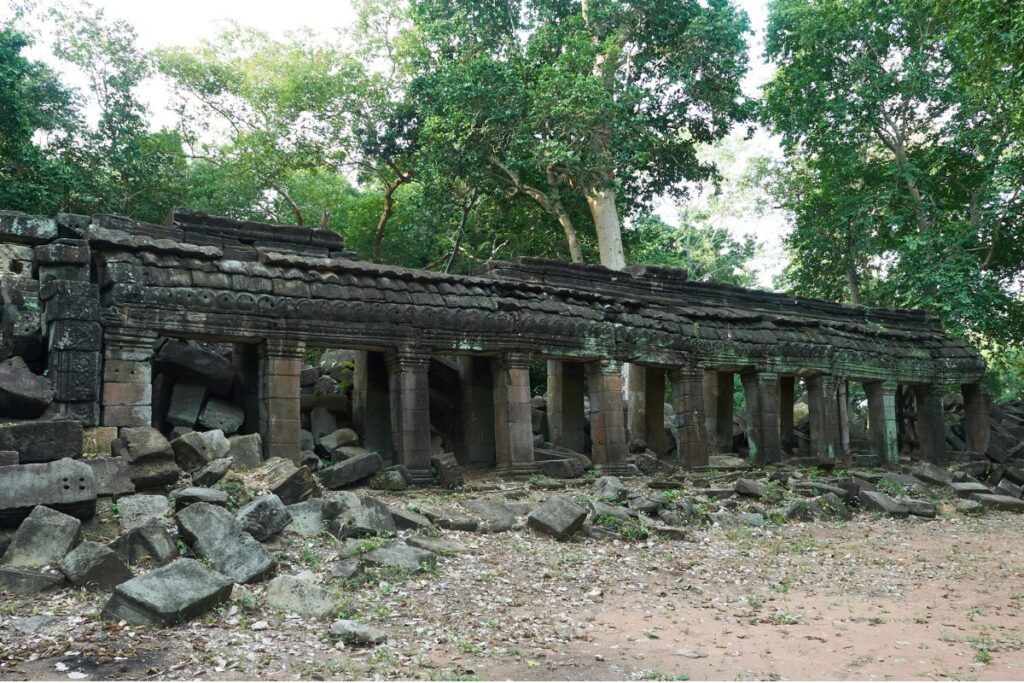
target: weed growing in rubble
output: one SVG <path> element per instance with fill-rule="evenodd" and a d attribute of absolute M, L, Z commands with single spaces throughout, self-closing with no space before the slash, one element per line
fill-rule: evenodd
<path fill-rule="evenodd" d="M 625 520 L 611 515 L 600 515 L 595 519 L 598 525 L 610 530 L 628 540 L 642 540 L 647 538 L 651 535 L 649 529 L 640 522 L 634 519 Z"/>
<path fill-rule="evenodd" d="M 324 556 L 311 547 L 304 547 L 300 553 L 300 561 L 306 566 L 312 569 L 320 567 L 324 560 Z"/>

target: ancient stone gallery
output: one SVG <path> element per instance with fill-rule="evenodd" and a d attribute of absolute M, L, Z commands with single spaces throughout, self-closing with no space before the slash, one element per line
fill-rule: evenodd
<path fill-rule="evenodd" d="M 910 449 L 934 465 L 947 465 L 948 437 L 963 440 L 962 450 L 984 452 L 989 446 L 988 408 L 980 383 L 985 367 L 978 354 L 921 312 L 873 310 L 691 281 L 680 270 L 640 265 L 624 272 L 531 259 L 488 263 L 471 277 L 371 264 L 354 258 L 337 233 L 293 227 L 247 223 L 178 210 L 164 227 L 111 216 L 1 214 L 4 363 L 0 367 L 0 524 L 17 532 L 5 535 L 0 590 L 29 595 L 67 582 L 113 590 L 104 617 L 165 626 L 202 613 L 230 596 L 233 584 L 259 583 L 274 575 L 277 561 L 261 544 L 287 528 L 341 539 L 422 528 L 509 530 L 518 512 L 487 500 L 466 502 L 466 512 L 421 514 L 339 489 L 368 482 L 377 491 L 462 484 L 463 470 L 490 471 L 506 479 L 598 477 L 593 514 L 600 519 L 651 513 L 673 523 L 681 518 L 660 502 L 630 493 L 614 475 L 707 469 L 710 458 L 739 453 L 757 468 L 794 458 L 829 466 L 856 451 L 861 461 L 892 467 Z M 530 527 L 563 540 L 579 533 L 589 512 L 567 497 L 553 496 L 529 514 Z M 120 535 L 108 544 L 79 540 L 81 522 L 97 515 L 97 499 L 114 501 Z M 416 570 L 438 547 L 428 539 L 416 547 L 397 543 L 374 560 Z M 947 436 L 941 394 L 950 384 L 962 386 L 965 431 Z M 301 578 L 280 576 L 267 591 L 287 606 L 297 590 L 322 607 L 328 600 Z M 864 386 L 868 429 L 851 435 L 847 393 L 854 382 Z M 764 485 L 742 478 L 726 493 L 762 497 Z M 161 567 L 134 579 L 129 567 L 144 557 Z M 798 419 L 793 408 L 797 391 L 806 393 L 806 414 Z M 743 414 L 734 415 L 734 385 L 741 387 Z M 533 395 L 537 375 L 544 376 L 545 396 Z M 207 563 L 178 557 L 180 546 Z M 235 492 L 256 491 L 240 505 Z M 166 525 L 174 514 L 177 541 Z M 864 505 L 888 504 L 870 495 Z"/>

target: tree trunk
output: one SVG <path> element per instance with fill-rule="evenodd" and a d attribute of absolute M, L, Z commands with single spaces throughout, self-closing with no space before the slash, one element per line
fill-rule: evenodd
<path fill-rule="evenodd" d="M 568 213 L 560 201 L 555 204 L 554 209 L 555 214 L 565 234 L 570 255 L 572 263 L 583 263 L 584 259 L 582 250 L 576 230 Z"/>
<path fill-rule="evenodd" d="M 378 222 L 374 235 L 371 254 L 371 260 L 375 263 L 381 263 L 381 252 L 384 233 L 388 222 L 393 213 L 394 202 L 393 197 L 395 191 L 399 185 L 396 183 L 388 186 L 384 196 L 384 208 Z"/>
<path fill-rule="evenodd" d="M 623 270 L 626 266 L 621 234 L 621 225 L 617 211 L 616 202 L 616 192 L 613 187 L 599 188 L 593 186 L 588 188 L 585 195 L 593 220 L 598 241 L 601 264 L 613 270 Z"/>

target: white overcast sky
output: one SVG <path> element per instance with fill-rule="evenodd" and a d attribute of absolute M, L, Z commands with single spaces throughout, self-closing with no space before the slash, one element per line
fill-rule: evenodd
<path fill-rule="evenodd" d="M 350 25 L 355 18 L 351 0 L 177 0 L 173 2 L 155 2 L 144 0 L 92 0 L 95 5 L 104 8 L 108 17 L 125 19 L 136 28 L 140 47 L 147 50 L 170 45 L 194 46 L 204 39 L 214 39 L 224 21 L 230 20 L 262 30 L 278 38 L 289 31 L 309 27 L 326 34 Z M 759 215 L 739 213 L 724 220 L 722 224 L 738 237 L 752 232 L 765 247 L 753 265 L 758 274 L 761 287 L 770 287 L 772 277 L 785 265 L 780 241 L 787 225 L 782 214 Z M 744 83 L 744 90 L 751 95 L 757 95 L 771 74 L 771 68 L 763 60 L 763 36 L 767 15 L 767 0 L 734 0 L 749 14 L 755 34 L 751 42 L 751 69 Z M 753 139 L 742 143 L 733 163 L 721 168 L 726 177 L 742 172 L 750 155 L 779 155 L 778 144 L 765 131 L 759 131 Z M 167 106 L 170 94 L 166 83 L 154 78 L 139 94 L 151 109 L 155 126 L 174 125 L 174 118 Z M 668 222 L 677 222 L 674 207 L 662 202 L 656 209 Z M 37 45 L 32 56 L 50 61 L 48 50 L 42 45 Z M 8 10 L 5 2 L 0 11 L 0 20 L 4 19 Z M 68 73 L 69 81 L 76 82 L 75 74 Z"/>

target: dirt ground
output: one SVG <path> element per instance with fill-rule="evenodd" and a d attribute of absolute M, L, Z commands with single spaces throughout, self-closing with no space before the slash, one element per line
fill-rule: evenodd
<path fill-rule="evenodd" d="M 409 576 L 380 575 L 356 584 L 325 579 L 338 550 L 330 539 L 287 536 L 278 543 L 279 573 L 312 568 L 339 597 L 339 613 L 380 627 L 391 635 L 386 645 L 360 649 L 338 645 L 326 636 L 329 625 L 258 607 L 261 586 L 237 588 L 231 601 L 207 616 L 173 629 L 159 630 L 102 623 L 96 618 L 106 596 L 68 589 L 30 599 L 0 600 L 0 679 L 348 679 L 352 678 L 726 680 L 769 679 L 1023 679 L 1024 531 L 1019 516 L 998 512 L 975 518 L 952 513 L 935 520 L 890 520 L 862 513 L 846 523 L 791 524 L 765 529 L 691 529 L 689 540 L 600 541 L 556 542 L 521 527 L 503 534 L 442 533 L 467 545 L 466 552 L 439 559 L 436 571 Z M 30 634 L 23 618 L 37 615 L 54 617 Z"/>

